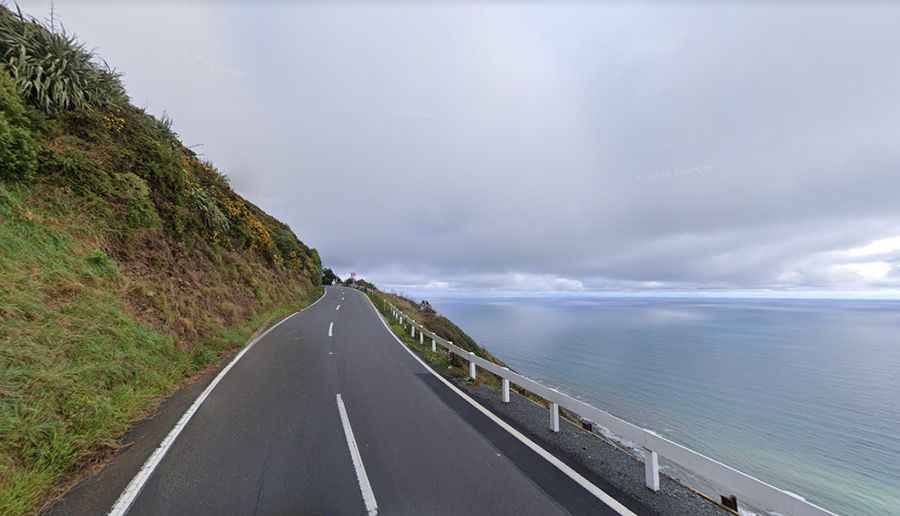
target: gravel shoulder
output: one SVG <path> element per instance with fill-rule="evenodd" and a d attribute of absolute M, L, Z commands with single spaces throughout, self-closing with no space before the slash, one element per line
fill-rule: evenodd
<path fill-rule="evenodd" d="M 599 434 L 587 431 L 567 419 L 561 417 L 559 433 L 554 433 L 549 428 L 549 410 L 512 390 L 509 403 L 502 403 L 499 392 L 488 386 L 447 375 L 438 371 L 443 376 L 512 426 L 564 461 L 609 494 L 617 498 L 629 497 L 637 503 L 626 504 L 640 514 L 661 515 L 727 516 L 735 513 L 712 501 L 667 475 L 665 466 L 661 466 L 660 491 L 654 492 L 644 487 L 644 466 L 642 461 L 634 452 Z"/>

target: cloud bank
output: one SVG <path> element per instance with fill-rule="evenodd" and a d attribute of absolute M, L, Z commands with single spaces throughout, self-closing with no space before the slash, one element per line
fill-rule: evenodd
<path fill-rule="evenodd" d="M 889 291 L 900 288 L 900 144 L 900 70 L 895 61 L 900 42 L 900 9 L 888 4 L 645 5 L 396 3 L 382 4 L 86 4 L 57 2 L 56 10 L 65 23 L 121 70 L 136 102 L 173 116 L 178 132 L 230 176 L 237 190 L 286 221 L 340 273 L 355 271 L 384 286 L 427 292 L 770 291 Z M 27 12 L 47 12 L 47 2 L 25 2 Z"/>

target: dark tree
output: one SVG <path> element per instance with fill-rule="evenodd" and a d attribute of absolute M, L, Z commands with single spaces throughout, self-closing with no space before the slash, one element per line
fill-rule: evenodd
<path fill-rule="evenodd" d="M 325 268 L 322 272 L 322 285 L 332 285 L 336 283 L 341 283 L 341 279 L 329 268 Z"/>

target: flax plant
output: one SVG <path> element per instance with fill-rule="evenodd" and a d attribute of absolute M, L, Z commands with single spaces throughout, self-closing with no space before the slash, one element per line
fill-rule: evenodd
<path fill-rule="evenodd" d="M 32 17 L 25 17 L 20 10 L 16 13 L 0 7 L 0 66 L 5 67 L 14 80 L 21 96 L 48 114 L 66 110 L 124 104 L 128 99 L 118 73 L 98 58 L 62 26 L 57 27 L 53 21 L 46 24 Z"/>

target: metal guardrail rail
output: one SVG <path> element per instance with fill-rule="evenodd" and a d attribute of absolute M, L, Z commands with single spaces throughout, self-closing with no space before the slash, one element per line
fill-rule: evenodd
<path fill-rule="evenodd" d="M 661 436 L 651 430 L 643 428 L 529 378 L 477 356 L 430 331 L 390 303 L 385 301 L 394 319 L 404 327 L 408 325 L 413 339 L 418 334 L 420 344 L 424 344 L 425 337 L 430 338 L 432 351 L 437 351 L 437 345 L 469 362 L 469 377 L 475 379 L 478 367 L 502 378 L 502 402 L 509 402 L 509 390 L 511 383 L 542 397 L 550 403 L 549 428 L 555 432 L 559 432 L 559 407 L 565 408 L 575 414 L 609 430 L 618 437 L 628 440 L 643 448 L 645 452 L 645 485 L 654 492 L 659 490 L 659 455 L 695 474 L 712 481 L 731 492 L 725 494 L 736 497 L 760 509 L 789 516 L 836 516 L 836 514 L 807 501 L 799 496 L 776 487 Z"/>

